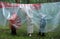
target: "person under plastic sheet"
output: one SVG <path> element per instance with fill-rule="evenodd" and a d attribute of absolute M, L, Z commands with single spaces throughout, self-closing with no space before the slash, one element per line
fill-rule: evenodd
<path fill-rule="evenodd" d="M 33 36 L 32 35 L 34 31 L 34 24 L 33 20 L 34 22 L 33 17 L 33 10 L 36 10 L 34 9 L 39 10 L 40 8 L 40 4 L 31 4 L 29 7 L 27 6 L 28 7 L 27 12 L 27 14 L 30 14 L 26 16 L 27 18 L 27 23 L 28 27 L 27 25 L 27 31 L 29 36 Z"/>
<path fill-rule="evenodd" d="M 33 20 L 34 22 L 33 17 L 33 10 L 39 10 L 40 8 L 40 4 L 31 4 L 29 8 L 28 7 L 28 12 L 26 12 L 30 14 L 27 16 L 27 26 L 28 24 L 27 31 L 29 36 L 31 36 L 33 34 L 34 30 L 34 24 Z"/>
<path fill-rule="evenodd" d="M 30 9 L 31 4 L 21 4 L 20 7 L 23 12 L 25 12 L 27 25 L 27 35 L 30 36 L 32 35 L 33 31 L 33 25 L 32 20 L 33 22 L 32 17 L 33 19 L 33 13 L 31 11 L 31 7 Z"/>
<path fill-rule="evenodd" d="M 33 30 L 33 19 L 27 16 L 26 15 L 27 21 L 27 32 L 28 36 L 32 36 Z"/>
<path fill-rule="evenodd" d="M 33 14 L 31 10 L 31 4 L 29 7 L 27 6 L 28 7 L 27 12 L 27 17 L 26 15 L 27 21 L 27 30 L 28 36 L 32 36 L 33 30 L 33 21 L 32 17 L 33 19 Z"/>
<path fill-rule="evenodd" d="M 46 15 L 44 14 L 40 14 L 41 16 L 40 20 L 40 24 L 39 35 L 44 36 L 45 36 L 45 32 L 46 22 L 46 18 L 45 20 Z"/>
<path fill-rule="evenodd" d="M 18 29 L 21 25 L 21 18 L 19 16 L 18 17 L 16 13 L 13 13 L 11 17 L 10 17 L 8 21 L 9 21 L 9 25 L 11 30 L 11 34 L 14 35 L 16 35 L 17 34 L 16 29 Z"/>

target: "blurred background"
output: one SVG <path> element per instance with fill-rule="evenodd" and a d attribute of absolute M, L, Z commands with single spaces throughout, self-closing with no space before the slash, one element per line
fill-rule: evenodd
<path fill-rule="evenodd" d="M 0 0 L 0 1 L 5 2 L 16 3 L 25 3 L 23 4 L 28 3 L 43 3 L 54 2 L 59 2 L 60 0 Z"/>

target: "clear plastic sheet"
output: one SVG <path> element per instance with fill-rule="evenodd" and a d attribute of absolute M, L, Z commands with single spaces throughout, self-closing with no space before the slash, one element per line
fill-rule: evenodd
<path fill-rule="evenodd" d="M 3 25 L 4 26 L 6 25 L 7 22 L 7 19 L 9 19 L 14 12 L 17 13 L 17 15 L 21 17 L 22 25 L 23 23 L 28 23 L 26 22 L 27 21 L 26 15 L 27 17 L 29 17 L 32 21 L 31 22 L 33 24 L 34 27 L 33 28 L 36 27 L 38 29 L 40 28 L 40 20 L 41 20 L 41 15 L 42 17 L 45 17 L 45 20 L 46 20 L 46 25 L 44 30 L 44 32 L 53 32 L 53 31 L 60 31 L 60 17 L 59 16 L 60 16 L 60 2 L 56 2 L 56 3 L 42 3 L 42 4 L 35 4 L 35 5 L 34 4 L 15 4 L 15 3 L 13 4 L 13 3 L 7 3 L 5 4 L 6 3 L 0 2 L 0 25 Z M 35 6 L 35 5 L 37 5 Z M 39 30 L 38 30 L 39 31 Z"/>

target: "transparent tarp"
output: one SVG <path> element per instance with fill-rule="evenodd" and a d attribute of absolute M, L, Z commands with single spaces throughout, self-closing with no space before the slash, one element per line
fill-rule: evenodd
<path fill-rule="evenodd" d="M 41 24 L 40 25 L 41 21 L 40 22 L 41 18 L 44 18 L 46 21 L 46 25 L 44 31 L 45 32 L 58 31 L 60 31 L 60 16 L 59 18 L 60 14 L 60 2 L 53 3 L 49 3 L 35 4 L 17 4 L 13 3 L 15 4 L 11 3 L 6 3 L 6 4 L 2 2 L 0 2 L 0 25 L 5 26 L 7 23 L 8 21 L 6 20 L 10 18 L 9 17 L 14 13 L 17 13 L 18 16 L 22 18 L 21 19 L 22 25 L 23 23 L 27 23 L 27 21 L 28 17 L 30 21 L 31 19 L 31 23 L 35 26 L 32 28 L 36 27 L 38 30 L 40 28 Z M 30 24 L 29 21 L 28 23 Z"/>

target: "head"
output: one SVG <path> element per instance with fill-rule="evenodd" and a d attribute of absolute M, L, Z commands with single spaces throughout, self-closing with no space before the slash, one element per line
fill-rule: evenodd
<path fill-rule="evenodd" d="M 45 18 L 47 16 L 45 14 L 41 13 L 40 14 L 41 18 Z"/>
<path fill-rule="evenodd" d="M 17 18 L 17 14 L 15 13 L 13 13 L 9 20 L 15 20 Z"/>

